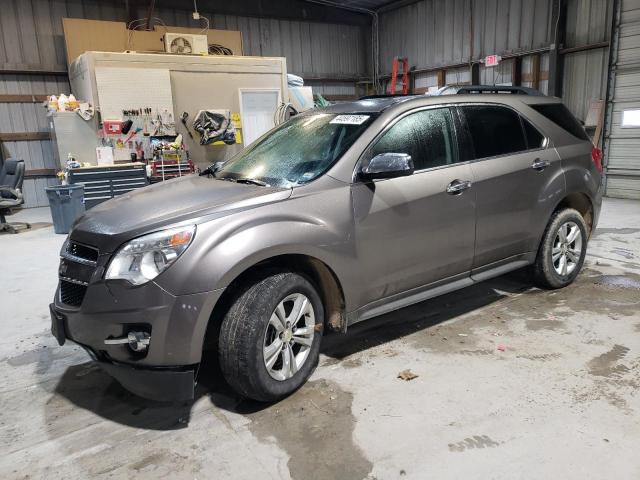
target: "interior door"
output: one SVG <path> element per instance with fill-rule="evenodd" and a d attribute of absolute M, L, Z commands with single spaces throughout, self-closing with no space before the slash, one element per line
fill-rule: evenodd
<path fill-rule="evenodd" d="M 246 148 L 257 139 L 275 126 L 273 113 L 277 108 L 280 103 L 280 89 L 240 89 L 240 102 L 243 143 Z"/>
<path fill-rule="evenodd" d="M 515 260 L 517 256 L 535 250 L 539 231 L 548 220 L 548 213 L 557 197 L 549 193 L 563 190 L 563 175 L 558 155 L 553 148 L 546 148 L 547 140 L 531 123 L 509 108 L 495 105 L 461 106 L 473 148 L 475 160 L 472 164 L 477 205 L 476 240 L 475 257 L 473 263 L 474 269 L 505 261 Z"/>
<path fill-rule="evenodd" d="M 447 107 L 419 111 L 403 116 L 384 132 L 365 155 L 370 158 L 384 152 L 410 154 L 417 171 L 411 176 L 354 183 L 352 187 L 355 222 L 355 246 L 363 273 L 360 306 L 379 299 L 455 276 L 468 274 L 472 263 L 474 248 L 475 210 L 472 171 L 468 164 L 459 163 L 453 115 Z"/>

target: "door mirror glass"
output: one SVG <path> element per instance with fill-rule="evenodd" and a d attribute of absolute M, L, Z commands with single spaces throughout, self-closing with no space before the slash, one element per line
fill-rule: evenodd
<path fill-rule="evenodd" d="M 382 153 L 373 157 L 363 167 L 360 173 L 360 177 L 367 180 L 382 178 L 392 178 L 411 175 L 414 171 L 414 166 L 413 161 L 410 155 L 405 153 Z"/>

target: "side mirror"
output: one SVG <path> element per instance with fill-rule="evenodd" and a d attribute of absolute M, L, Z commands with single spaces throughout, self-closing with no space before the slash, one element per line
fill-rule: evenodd
<path fill-rule="evenodd" d="M 414 165 L 410 155 L 403 153 L 381 153 L 370 159 L 362 168 L 359 175 L 361 179 L 369 180 L 387 178 L 392 178 L 412 175 L 414 172 Z"/>

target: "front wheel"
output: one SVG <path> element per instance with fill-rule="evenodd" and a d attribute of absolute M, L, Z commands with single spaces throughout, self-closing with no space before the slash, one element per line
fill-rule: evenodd
<path fill-rule="evenodd" d="M 583 217 L 577 210 L 568 208 L 554 213 L 548 225 L 539 248 L 534 267 L 534 274 L 537 281 L 543 287 L 556 289 L 564 287 L 573 282 L 581 269 L 586 255 L 587 239 L 587 228 Z"/>
<path fill-rule="evenodd" d="M 219 339 L 219 357 L 221 369 L 228 383 L 241 395 L 260 401 L 275 401 L 288 395 L 299 388 L 310 376 L 318 362 L 324 314 L 322 303 L 313 285 L 304 277 L 296 273 L 286 272 L 269 276 L 254 284 L 238 297 L 223 319 Z"/>

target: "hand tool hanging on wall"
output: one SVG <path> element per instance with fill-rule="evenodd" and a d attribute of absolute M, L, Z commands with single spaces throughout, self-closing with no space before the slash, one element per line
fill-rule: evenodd
<path fill-rule="evenodd" d="M 189 115 L 186 111 L 182 113 L 180 117 L 182 123 L 187 131 L 188 134 L 191 139 L 194 139 L 193 135 L 188 126 L 187 121 Z"/>
<path fill-rule="evenodd" d="M 121 133 L 123 134 L 127 134 L 131 128 L 133 124 L 133 121 L 129 119 L 126 119 L 122 124 Z"/>

